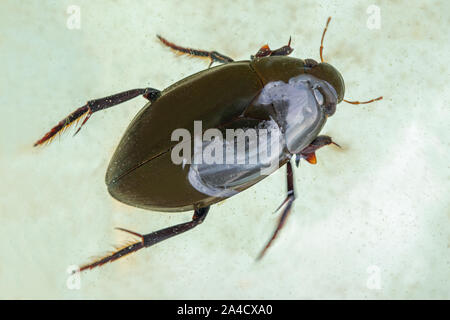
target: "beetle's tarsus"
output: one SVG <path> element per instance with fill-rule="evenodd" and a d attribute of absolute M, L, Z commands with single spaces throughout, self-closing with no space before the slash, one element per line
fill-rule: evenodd
<path fill-rule="evenodd" d="M 144 247 L 142 240 L 138 242 L 132 242 L 125 245 L 121 247 L 101 258 L 97 259 L 90 263 L 80 267 L 79 272 L 92 269 L 103 265 L 107 263 L 115 261 L 131 253 L 139 250 Z"/>
<path fill-rule="evenodd" d="M 78 123 L 82 117 L 88 114 L 89 110 L 87 104 L 77 109 L 62 120 L 42 137 L 42 138 L 34 143 L 34 147 L 50 143 L 56 136 L 56 135 L 60 134 L 66 130 L 75 123 Z"/>
<path fill-rule="evenodd" d="M 284 225 L 291 211 L 293 203 L 295 199 L 295 194 L 293 178 L 293 172 L 291 162 L 290 164 L 290 160 L 287 164 L 287 189 L 288 191 L 287 196 L 280 206 L 278 207 L 277 211 L 284 207 L 277 226 L 273 234 L 263 249 L 258 256 L 256 260 L 260 260 L 265 254 L 268 249 L 276 238 L 280 231 Z"/>
<path fill-rule="evenodd" d="M 121 231 L 131 234 L 142 239 L 143 239 L 143 235 L 138 233 L 124 228 L 117 227 L 114 229 Z"/>
<path fill-rule="evenodd" d="M 381 96 L 370 100 L 361 102 L 359 101 L 351 101 L 344 99 L 342 100 L 345 102 L 351 104 L 357 105 L 362 104 L 366 104 L 381 100 L 383 99 L 383 96 Z"/>

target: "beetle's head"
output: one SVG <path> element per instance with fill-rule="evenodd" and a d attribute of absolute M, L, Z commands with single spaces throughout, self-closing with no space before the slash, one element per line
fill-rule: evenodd
<path fill-rule="evenodd" d="M 305 59 L 304 62 L 305 73 L 311 74 L 318 78 L 327 82 L 333 87 L 336 92 L 337 96 L 337 104 L 343 101 L 352 104 L 364 104 L 383 99 L 380 97 L 364 102 L 344 100 L 345 88 L 344 79 L 338 70 L 330 64 L 325 62 L 323 58 L 323 43 L 324 37 L 328 27 L 331 17 L 329 17 L 322 35 L 320 50 L 320 56 L 321 62 L 319 63 L 312 59 Z M 330 116 L 334 114 L 336 110 L 336 104 L 329 103 L 326 107 L 325 111 L 328 116 Z"/>

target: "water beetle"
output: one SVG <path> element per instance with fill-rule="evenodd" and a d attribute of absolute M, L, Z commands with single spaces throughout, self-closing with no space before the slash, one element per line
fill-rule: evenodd
<path fill-rule="evenodd" d="M 315 152 L 324 145 L 335 144 L 330 137 L 319 134 L 327 119 L 335 113 L 337 104 L 343 101 L 354 104 L 369 103 L 381 99 L 381 97 L 364 102 L 344 100 L 345 87 L 343 78 L 337 70 L 323 59 L 323 40 L 331 18 L 328 18 L 321 40 L 319 63 L 312 59 L 300 59 L 288 57 L 292 52 L 290 38 L 287 45 L 275 50 L 265 45 L 248 61 L 236 61 L 218 52 L 192 49 L 178 46 L 158 35 L 160 42 L 178 53 L 210 59 L 210 66 L 216 61 L 222 65 L 204 70 L 179 81 L 163 91 L 152 88 L 133 89 L 103 98 L 89 101 L 61 121 L 33 145 L 37 146 L 48 143 L 58 134 L 74 123 L 83 120 L 75 134 L 80 130 L 93 113 L 116 105 L 141 95 L 150 101 L 137 114 L 125 132 L 110 162 L 105 179 L 110 194 L 119 201 L 137 207 L 166 212 L 195 210 L 191 221 L 143 235 L 129 230 L 118 228 L 140 238 L 140 240 L 125 246 L 106 256 L 83 266 L 79 270 L 92 269 L 145 247 L 150 246 L 191 229 L 203 222 L 211 205 L 242 191 L 263 179 L 267 174 L 261 174 L 262 163 L 220 165 L 213 163 L 176 163 L 170 158 L 177 142 L 172 139 L 173 131 L 181 128 L 191 133 L 195 131 L 195 120 L 202 120 L 202 132 L 215 127 L 221 132 L 230 129 L 253 129 L 274 126 L 280 129 L 276 141 L 281 142 L 281 149 L 275 156 L 277 167 L 287 164 L 287 196 L 279 207 L 282 211 L 277 228 L 257 258 L 262 257 L 284 224 L 295 199 L 292 164 L 290 160 L 294 154 L 297 167 L 301 158 L 316 164 Z M 251 149 L 247 144 L 244 154 L 249 157 Z"/>

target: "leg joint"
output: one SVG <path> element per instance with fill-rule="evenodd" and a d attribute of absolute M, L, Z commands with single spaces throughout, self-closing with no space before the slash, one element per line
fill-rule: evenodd
<path fill-rule="evenodd" d="M 152 102 L 156 101 L 160 96 L 162 92 L 156 89 L 150 88 L 146 88 L 144 92 L 143 97 L 147 99 Z"/>

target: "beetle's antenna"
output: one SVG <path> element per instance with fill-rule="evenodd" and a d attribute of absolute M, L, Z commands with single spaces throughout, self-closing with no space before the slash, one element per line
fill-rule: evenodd
<path fill-rule="evenodd" d="M 368 101 L 362 101 L 364 102 L 356 101 L 351 101 L 343 99 L 343 101 L 348 103 L 351 104 L 357 105 L 362 104 L 366 104 L 381 100 L 382 98 L 383 100 L 383 96 L 379 96 L 381 97 L 378 97 L 374 99 L 372 99 Z"/>
<path fill-rule="evenodd" d="M 324 37 L 326 32 L 331 19 L 331 17 L 328 17 L 325 28 L 322 35 L 321 41 L 320 52 L 320 56 L 321 62 L 324 62 L 323 55 L 323 45 Z"/>

